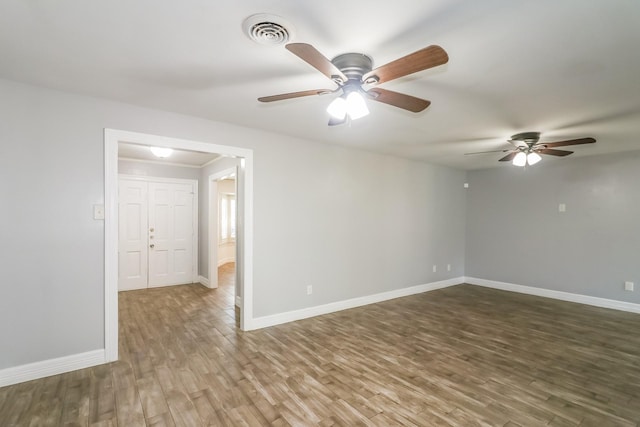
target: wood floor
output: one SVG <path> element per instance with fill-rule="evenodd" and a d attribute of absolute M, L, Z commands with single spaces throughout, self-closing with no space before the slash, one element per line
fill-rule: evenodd
<path fill-rule="evenodd" d="M 0 426 L 114 425 L 125 426 L 201 425 L 258 426 L 322 426 L 391 425 L 428 426 L 637 426 L 640 421 L 640 315 L 463 285 L 246 333 L 235 329 L 232 274 L 217 291 L 191 285 L 120 293 L 120 361 L 114 363 L 0 389 Z"/>

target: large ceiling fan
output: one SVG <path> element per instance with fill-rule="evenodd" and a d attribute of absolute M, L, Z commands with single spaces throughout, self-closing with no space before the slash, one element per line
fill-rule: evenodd
<path fill-rule="evenodd" d="M 368 56 L 358 53 L 348 53 L 340 55 L 330 61 L 311 45 L 304 43 L 292 43 L 284 46 L 291 52 L 315 68 L 338 85 L 337 89 L 316 89 L 257 98 L 262 102 L 270 102 L 307 96 L 343 92 L 329 106 L 327 110 L 331 116 L 329 126 L 341 124 L 364 116 L 368 114 L 365 98 L 414 112 L 421 112 L 430 105 L 430 101 L 412 96 L 376 87 L 376 85 L 447 63 L 448 55 L 441 47 L 434 45 L 422 49 L 374 69 L 372 59 Z"/>
<path fill-rule="evenodd" d="M 512 136 L 508 142 L 513 145 L 513 148 L 509 149 L 470 153 L 466 153 L 467 155 L 472 154 L 477 154 L 501 152 L 505 152 L 510 153 L 498 160 L 503 162 L 512 161 L 514 165 L 519 166 L 532 165 L 540 161 L 542 158 L 540 154 L 564 157 L 573 153 L 573 151 L 561 150 L 555 149 L 558 147 L 594 143 L 597 141 L 593 138 L 589 137 L 546 143 L 539 142 L 540 136 L 540 132 L 524 132 Z"/>

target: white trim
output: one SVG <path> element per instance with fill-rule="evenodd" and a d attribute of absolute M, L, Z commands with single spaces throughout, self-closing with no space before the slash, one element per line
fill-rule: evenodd
<path fill-rule="evenodd" d="M 118 220 L 118 145 L 117 140 L 109 130 L 105 129 L 104 137 L 105 175 L 105 234 L 104 243 L 105 247 L 104 260 L 105 264 L 104 293 L 105 305 L 104 309 L 105 323 L 104 341 L 106 362 L 118 361 L 118 235 L 119 231 Z"/>
<path fill-rule="evenodd" d="M 240 162 L 244 171 L 243 188 L 244 216 L 244 232 L 242 238 L 242 272 L 243 278 L 240 292 L 242 303 L 240 317 L 242 330 L 249 330 L 253 329 L 253 267 L 253 203 L 254 197 L 253 192 L 254 176 L 253 151 L 249 149 Z M 236 267 L 236 277 L 238 277 L 238 271 Z"/>
<path fill-rule="evenodd" d="M 195 190 L 197 190 L 198 180 L 196 179 L 175 178 L 159 177 L 142 175 L 118 174 L 118 177 L 124 179 L 128 180 L 149 182 L 166 183 L 189 184 L 195 185 Z"/>
<path fill-rule="evenodd" d="M 445 288 L 463 283 L 463 277 L 459 277 L 441 281 L 404 288 L 394 290 L 375 294 L 326 304 L 277 314 L 259 317 L 253 319 L 253 329 L 258 329 L 299 320 L 371 304 L 393 299 Z"/>
<path fill-rule="evenodd" d="M 242 293 L 245 297 L 242 301 L 240 328 L 247 331 L 252 326 L 253 306 L 252 301 L 253 289 L 253 150 L 249 149 L 140 133 L 110 129 L 104 129 L 105 155 L 105 344 L 106 362 L 118 360 L 118 322 L 117 287 L 118 267 L 117 252 L 118 230 L 117 216 L 118 156 L 118 142 L 128 142 L 143 145 L 166 147 L 220 154 L 224 156 L 239 157 L 245 168 L 244 193 L 244 217 L 245 231 L 242 242 L 244 255 Z"/>
<path fill-rule="evenodd" d="M 203 164 L 200 168 L 203 168 L 212 164 L 226 157 L 228 156 L 226 156 L 221 155 Z"/>
<path fill-rule="evenodd" d="M 242 302 L 241 297 L 242 296 L 236 295 L 235 298 L 235 304 L 237 307 L 241 307 Z"/>
<path fill-rule="evenodd" d="M 197 278 L 197 282 L 200 283 L 205 286 L 210 288 L 209 279 L 206 278 L 206 277 L 199 275 Z"/>
<path fill-rule="evenodd" d="M 3 387 L 19 383 L 60 374 L 101 364 L 108 363 L 105 359 L 105 350 L 101 349 L 83 353 L 41 361 L 13 367 L 0 370 L 0 387 Z"/>
<path fill-rule="evenodd" d="M 465 277 L 464 282 L 469 284 L 501 290 L 550 298 L 558 300 L 566 301 L 629 312 L 640 313 L 640 304 L 602 298 L 547 289 L 514 284 L 471 277 Z"/>
<path fill-rule="evenodd" d="M 145 163 L 161 165 L 179 167 L 193 168 L 197 169 L 201 169 L 205 166 L 201 166 L 188 164 L 174 162 L 170 162 L 153 160 L 140 159 L 124 157 L 120 157 L 117 159 L 124 161 L 141 163 Z M 205 165 L 210 164 L 208 163 L 212 161 L 208 161 Z M 216 159 L 211 159 L 214 160 Z"/>

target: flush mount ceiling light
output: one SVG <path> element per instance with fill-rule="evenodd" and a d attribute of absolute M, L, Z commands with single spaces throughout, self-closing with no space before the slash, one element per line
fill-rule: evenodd
<path fill-rule="evenodd" d="M 286 43 L 292 38 L 293 34 L 292 30 L 293 26 L 280 16 L 262 13 L 252 15 L 244 20 L 242 26 L 245 33 L 250 39 L 257 43 L 265 45 L 280 45 Z"/>
<path fill-rule="evenodd" d="M 574 151 L 559 150 L 554 148 L 566 146 L 596 143 L 595 139 L 590 137 L 545 143 L 539 142 L 540 136 L 540 132 L 524 132 L 512 136 L 508 142 L 514 146 L 510 149 L 468 153 L 464 155 L 475 154 L 492 153 L 497 152 L 510 153 L 498 160 L 502 162 L 511 161 L 513 165 L 523 167 L 526 165 L 533 165 L 542 160 L 541 154 L 563 157 L 572 154 Z"/>
<path fill-rule="evenodd" d="M 166 158 L 171 156 L 173 152 L 173 149 L 164 147 L 149 147 L 151 153 L 157 157 L 162 158 Z"/>

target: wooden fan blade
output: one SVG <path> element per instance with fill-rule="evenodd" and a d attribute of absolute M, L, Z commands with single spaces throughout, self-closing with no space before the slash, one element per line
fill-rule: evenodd
<path fill-rule="evenodd" d="M 573 153 L 572 151 L 561 150 L 551 149 L 538 149 L 534 151 L 541 154 L 545 154 L 557 156 L 565 156 L 569 155 Z"/>
<path fill-rule="evenodd" d="M 430 101 L 404 94 L 380 88 L 373 88 L 366 92 L 370 97 L 370 99 L 397 107 L 416 113 L 424 110 L 430 105 Z"/>
<path fill-rule="evenodd" d="M 514 151 L 516 152 L 512 152 L 500 159 L 498 160 L 502 162 L 506 161 L 510 161 L 514 159 L 513 158 L 520 152 L 518 151 Z"/>
<path fill-rule="evenodd" d="M 547 147 L 558 147 L 574 145 L 594 143 L 597 141 L 593 138 L 588 137 L 590 138 L 582 138 L 570 140 L 554 142 L 550 143 L 543 143 L 539 145 L 541 145 Z"/>
<path fill-rule="evenodd" d="M 430 68 L 447 63 L 449 58 L 447 54 L 440 46 L 432 45 L 417 51 L 413 53 L 381 66 L 367 73 L 363 76 L 362 81 L 365 82 L 375 76 L 378 80 L 374 83 L 382 83 L 388 81 Z"/>
<path fill-rule="evenodd" d="M 317 89 L 315 90 L 311 90 L 289 93 L 282 94 L 276 95 L 257 98 L 261 102 L 270 102 L 301 97 L 315 95 L 319 95 L 333 92 L 333 90 L 321 89 Z"/>
<path fill-rule="evenodd" d="M 346 123 L 347 119 L 346 114 L 345 117 L 342 119 L 337 119 L 332 116 L 331 116 L 329 121 L 328 124 L 330 126 L 334 126 Z"/>
<path fill-rule="evenodd" d="M 464 155 L 472 155 L 479 154 L 494 153 L 503 152 L 507 152 L 512 151 L 509 149 L 505 149 L 501 150 L 495 150 L 479 152 L 464 153 Z"/>
<path fill-rule="evenodd" d="M 290 43 L 285 46 L 288 50 L 315 68 L 330 79 L 335 80 L 336 77 L 342 80 L 342 82 L 347 82 L 347 77 L 328 59 L 324 56 L 316 49 L 312 45 L 304 43 Z"/>

